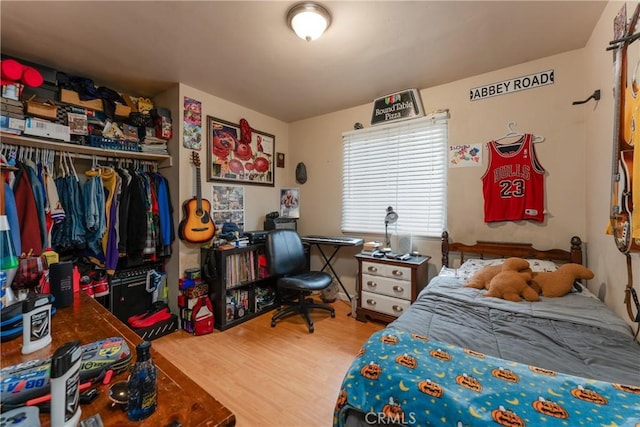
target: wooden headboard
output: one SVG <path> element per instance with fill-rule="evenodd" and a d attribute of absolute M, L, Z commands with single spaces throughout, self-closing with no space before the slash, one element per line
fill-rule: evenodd
<path fill-rule="evenodd" d="M 531 258 L 554 261 L 575 263 L 582 264 L 583 260 L 582 243 L 581 239 L 576 236 L 571 238 L 569 250 L 560 249 L 542 250 L 535 249 L 531 243 L 516 243 L 484 241 L 478 241 L 472 245 L 468 245 L 457 242 L 450 243 L 448 232 L 444 231 L 442 234 L 442 265 L 449 268 L 449 252 L 455 252 L 460 254 L 460 265 L 468 258 L 483 258 L 487 255 L 491 258 L 512 257 Z"/>

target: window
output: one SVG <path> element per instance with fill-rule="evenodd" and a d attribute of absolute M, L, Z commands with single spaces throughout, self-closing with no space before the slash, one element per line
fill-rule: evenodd
<path fill-rule="evenodd" d="M 399 216 L 397 223 L 389 229 L 401 233 L 409 233 L 413 235 L 439 237 L 446 226 L 446 152 L 448 140 L 448 112 L 431 114 L 423 118 L 413 119 L 393 124 L 372 127 L 343 133 L 343 185 L 342 232 L 383 233 L 386 208 L 391 205 Z"/>

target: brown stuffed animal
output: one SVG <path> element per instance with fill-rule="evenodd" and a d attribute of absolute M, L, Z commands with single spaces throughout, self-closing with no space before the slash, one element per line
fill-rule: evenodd
<path fill-rule="evenodd" d="M 534 288 L 539 287 L 542 295 L 546 297 L 561 297 L 569 293 L 575 280 L 580 279 L 585 279 L 589 280 L 594 278 L 594 273 L 589 269 L 579 264 L 573 263 L 568 263 L 559 267 L 556 271 L 550 272 L 542 272 L 534 273 L 530 285 Z"/>
<path fill-rule="evenodd" d="M 529 267 L 529 263 L 524 259 L 516 257 L 506 258 L 503 264 L 486 266 L 474 273 L 464 286 L 465 287 L 469 287 L 477 289 L 487 289 L 491 280 L 499 273 L 503 270 L 525 272 L 531 273 L 531 269 Z"/>
<path fill-rule="evenodd" d="M 537 292 L 529 286 L 527 282 L 531 280 L 532 274 L 529 272 L 520 272 L 512 270 L 507 270 L 499 273 L 490 281 L 488 290 L 483 296 L 500 298 L 520 303 L 522 295 L 527 301 L 539 301 L 539 297 Z"/>

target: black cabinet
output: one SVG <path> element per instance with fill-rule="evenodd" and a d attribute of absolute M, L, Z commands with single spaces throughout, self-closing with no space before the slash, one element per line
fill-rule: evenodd
<path fill-rule="evenodd" d="M 210 296 L 214 309 L 214 325 L 216 329 L 224 330 L 270 311 L 279 305 L 275 279 L 270 277 L 266 259 L 264 244 L 256 244 L 248 246 L 222 250 L 218 249 L 210 249 L 215 260 L 215 273 L 209 283 Z"/>

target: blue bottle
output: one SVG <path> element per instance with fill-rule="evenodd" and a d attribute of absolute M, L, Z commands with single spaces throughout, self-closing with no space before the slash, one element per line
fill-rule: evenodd
<path fill-rule="evenodd" d="M 157 377 L 156 368 L 151 358 L 150 350 L 152 342 L 144 341 L 136 346 L 137 359 L 135 363 L 131 368 L 131 373 L 128 382 L 128 398 L 127 415 L 130 420 L 135 421 L 143 420 L 155 412 L 157 405 Z"/>

